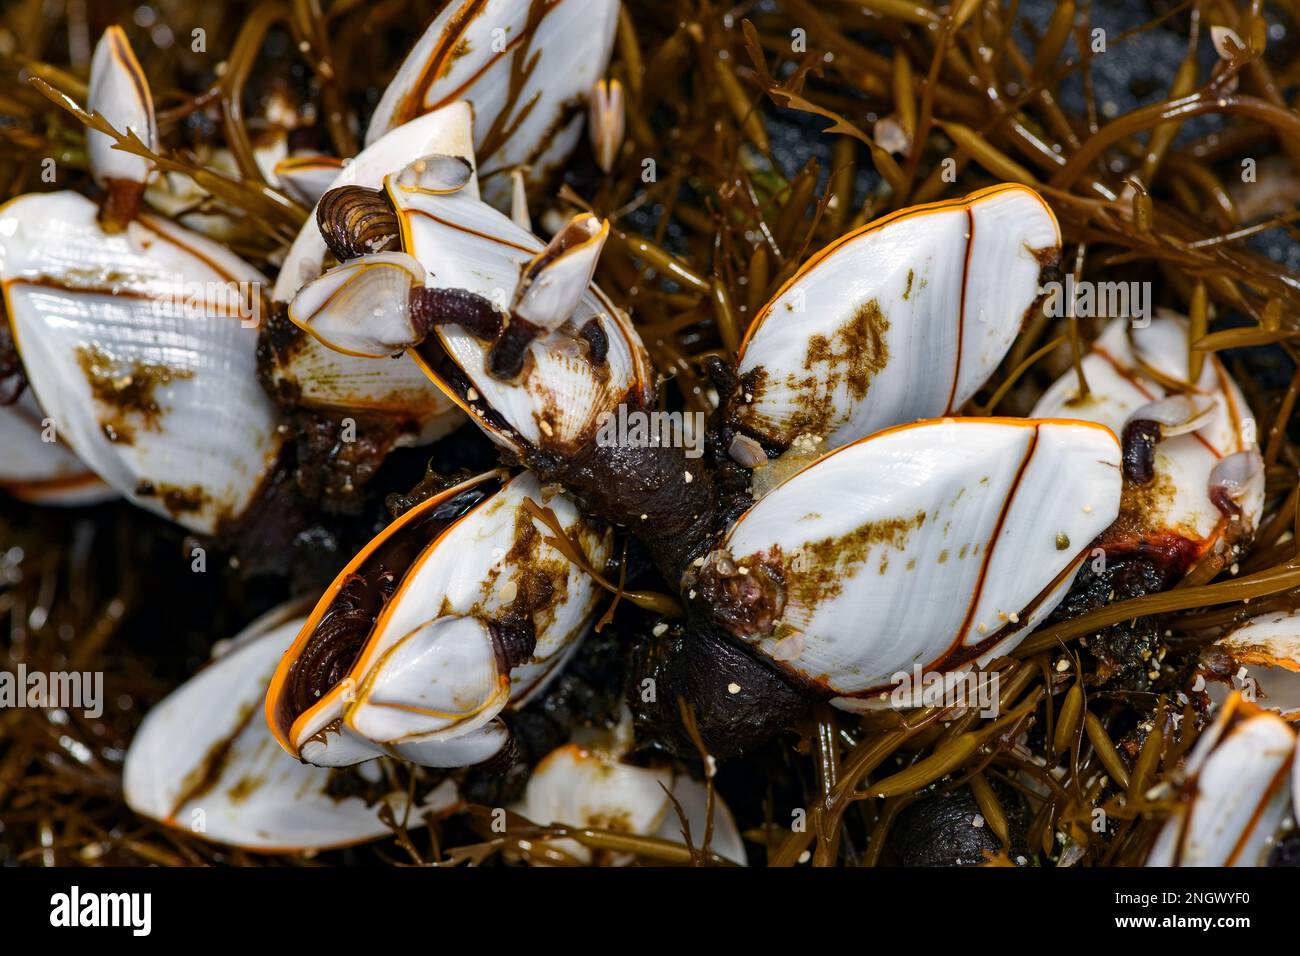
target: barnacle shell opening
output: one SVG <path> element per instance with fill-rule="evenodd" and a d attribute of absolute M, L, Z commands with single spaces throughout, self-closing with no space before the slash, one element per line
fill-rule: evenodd
<path fill-rule="evenodd" d="M 450 488 L 406 512 L 354 557 L 326 591 L 277 670 L 266 699 L 266 720 L 286 751 L 314 763 L 345 766 L 387 751 L 432 766 L 461 766 L 485 760 L 502 747 L 507 737 L 495 716 L 509 704 L 519 705 L 539 690 L 583 634 L 598 600 L 594 581 L 543 542 L 541 529 L 523 505 L 527 499 L 552 509 L 566 531 L 580 542 L 588 559 L 600 567 L 612 551 L 612 532 L 584 520 L 563 495 L 545 491 L 527 471 L 509 480 L 505 472 L 495 470 Z M 537 643 L 523 652 L 502 644 L 491 628 L 496 622 L 529 628 Z M 429 678 L 455 660 L 469 670 L 449 669 L 440 681 Z"/>
<path fill-rule="evenodd" d="M 1080 363 L 1089 385 L 1089 396 L 1080 398 L 1076 374 L 1068 371 L 1045 392 L 1030 415 L 1074 417 L 1098 422 L 1122 435 L 1126 424 L 1143 408 L 1167 408 L 1171 396 L 1201 410 L 1209 403 L 1209 412 L 1191 414 L 1191 431 L 1176 428 L 1155 446 L 1153 479 L 1144 485 L 1126 482 L 1121 517 L 1103 539 L 1107 549 L 1130 549 L 1145 540 L 1165 536 L 1189 542 L 1188 567 L 1198 554 L 1237 543 L 1232 539 L 1248 536 L 1257 527 L 1263 508 L 1263 469 L 1250 464 L 1251 455 L 1232 457 L 1246 451 L 1258 459 L 1253 415 L 1239 389 L 1216 355 L 1207 357 L 1193 392 L 1170 394 L 1165 385 L 1180 385 L 1189 389 L 1186 322 L 1182 317 L 1165 313 L 1141 327 L 1124 318 L 1113 319 Z M 1216 487 L 1230 495 L 1216 494 Z"/>
<path fill-rule="evenodd" d="M 135 503 L 201 533 L 214 533 L 223 520 L 238 518 L 253 501 L 278 454 L 281 442 L 275 410 L 256 380 L 256 348 L 264 277 L 224 247 L 162 219 L 143 213 L 118 234 L 101 230 L 96 204 L 73 192 L 21 196 L 0 208 L 0 274 L 7 312 L 32 390 L 64 441 L 108 484 Z"/>
<path fill-rule="evenodd" d="M 1117 516 L 1120 501 L 1119 446 L 1109 429 L 1078 421 L 968 418 L 939 420 L 896 427 L 837 449 L 778 485 L 737 520 L 701 569 L 696 587 L 715 608 L 714 619 L 754 646 L 800 684 L 835 696 L 834 704 L 852 710 L 873 706 L 867 698 L 888 688 L 898 672 L 952 670 L 974 661 L 982 664 L 1014 647 L 1061 601 L 1094 538 Z"/>
<path fill-rule="evenodd" d="M 433 380 L 499 442 L 517 452 L 524 445 L 561 453 L 591 441 L 604 413 L 615 411 L 622 401 L 639 407 L 650 400 L 654 380 L 639 338 L 628 320 L 593 283 L 588 285 L 555 334 L 534 338 L 526 347 L 523 369 L 517 379 L 504 381 L 493 375 L 488 362 L 493 346 L 456 324 L 438 325 L 433 336 L 411 352 Z M 503 307 L 510 303 L 527 267 L 547 247 L 500 212 L 463 191 L 442 195 L 404 187 L 391 176 L 384 184 L 401 223 L 403 248 L 429 270 L 428 288 L 468 290 Z M 606 346 L 598 359 L 582 339 L 581 331 L 594 321 Z M 580 254 L 597 247 L 585 243 L 575 247 Z M 604 231 L 587 237 L 594 244 Z M 572 260 L 586 267 L 585 255 Z"/>
<path fill-rule="evenodd" d="M 334 791 L 331 771 L 300 762 L 282 751 L 259 716 L 264 690 L 282 654 L 304 623 L 300 603 L 282 607 L 247 627 L 219 656 L 150 711 L 132 741 L 125 760 L 123 783 L 127 803 L 138 813 L 201 838 L 263 852 L 289 853 L 349 845 L 376 839 L 389 832 L 371 805 L 360 797 Z M 445 780 L 426 794 L 413 810 L 409 826 L 422 826 L 427 812 L 436 818 L 460 807 L 455 784 Z M 403 787 L 382 798 L 397 812 L 405 807 L 408 796 Z M 371 780 L 378 785 L 383 775 L 376 772 Z"/>
<path fill-rule="evenodd" d="M 1149 853 L 1147 866 L 1262 866 L 1269 847 L 1290 808 L 1297 740 L 1293 727 L 1274 714 L 1263 711 L 1235 694 L 1222 708 L 1216 721 L 1200 735 L 1187 762 L 1181 797 Z"/>
<path fill-rule="evenodd" d="M 588 134 L 597 163 L 604 172 L 609 173 L 613 168 L 624 139 L 626 118 L 623 86 L 618 79 L 598 80 L 592 90 L 589 103 Z"/>
<path fill-rule="evenodd" d="M 1061 234 L 1052 211 L 1036 192 L 1019 185 L 999 185 L 953 200 L 913 207 L 888 215 L 840 238 L 812 256 L 757 314 L 740 348 L 737 369 L 742 382 L 730 410 L 735 426 L 769 444 L 784 449 L 803 434 L 838 446 L 901 422 L 956 413 L 997 368 L 1038 298 L 1041 271 L 1059 257 Z"/>

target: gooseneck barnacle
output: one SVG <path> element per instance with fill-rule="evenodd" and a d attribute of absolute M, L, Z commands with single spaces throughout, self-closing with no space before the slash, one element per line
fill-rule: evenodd
<path fill-rule="evenodd" d="M 153 512 L 122 564 L 156 550 L 160 582 L 107 604 L 89 655 L 124 621 L 167 615 L 188 661 L 207 606 L 169 610 L 192 593 L 229 599 L 213 622 L 281 600 L 150 711 L 125 753 L 121 790 L 129 807 L 176 830 L 210 819 L 204 838 L 260 852 L 308 853 L 383 838 L 425 864 L 424 825 L 438 861 L 742 863 L 757 834 L 771 862 L 1134 862 L 1231 865 L 1294 857 L 1300 785 L 1295 450 L 1287 431 L 1300 380 L 1289 377 L 1295 284 L 1246 247 L 1287 215 L 1219 180 L 1223 157 L 1272 129 L 1291 134 L 1264 51 L 1274 37 L 1257 9 L 1233 29 L 1234 4 L 1191 10 L 1192 43 L 1175 85 L 1194 87 L 1201 19 L 1211 17 L 1216 63 L 1206 89 L 1107 123 L 1069 114 L 1052 66 L 1085 14 L 1064 3 L 1024 59 L 999 3 L 819 11 L 765 3 L 748 19 L 696 4 L 674 26 L 614 0 L 446 0 L 402 59 L 376 29 L 403 6 L 269 4 L 243 24 L 229 58 L 201 81 L 143 20 L 181 16 L 142 7 L 89 45 L 68 4 L 68 68 L 22 54 L 31 89 L 0 95 L 0 129 L 17 150 L 58 154 L 52 178 L 21 176 L 0 212 L 0 445 L 0 488 L 25 502 Z M 26 634 L 65 628 L 66 606 L 92 607 L 85 569 L 9 573 L 44 553 L 0 546 L 0 601 Z M 799 111 L 832 120 L 833 163 L 793 168 L 768 124 Z M 1212 94 L 1229 127 L 1187 147 L 1172 136 L 1187 105 L 1209 112 Z M 77 513 L 75 555 L 99 557 L 103 514 Z M 108 761 L 82 761 L 68 721 L 51 737 L 94 774 L 117 765 L 125 740 Z M 740 779 L 770 773 L 770 793 L 727 806 Z M 447 850 L 440 819 L 468 808 L 465 840 Z M 1095 283 L 1149 260 L 1159 281 Z M 185 562 L 205 585 L 176 588 L 167 560 Z M 0 61 L 10 56 L 11 19 L 0 13 Z M 180 836 L 162 854 L 205 859 Z M 68 842 L 40 835 L 42 862 Z M 808 827 L 784 826 L 791 800 Z"/>

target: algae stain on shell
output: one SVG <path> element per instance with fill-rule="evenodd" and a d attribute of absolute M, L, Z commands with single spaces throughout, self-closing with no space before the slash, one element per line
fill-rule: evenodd
<path fill-rule="evenodd" d="M 869 522 L 843 535 L 824 538 L 806 544 L 784 564 L 783 573 L 786 589 L 787 605 L 811 609 L 840 594 L 845 582 L 865 566 L 873 549 L 880 549 L 879 574 L 887 572 L 889 550 L 904 551 L 913 532 L 922 527 L 927 517 L 925 510 L 920 510 L 910 517 L 899 517 Z"/>
<path fill-rule="evenodd" d="M 794 408 L 780 421 L 779 434 L 770 436 L 788 446 L 797 435 L 808 434 L 824 437 L 848 419 L 848 403 L 857 404 L 865 400 L 874 379 L 887 365 L 890 357 L 887 338 L 890 324 L 877 299 L 873 298 L 858 306 L 839 328 L 829 335 L 817 334 L 809 337 L 800 372 L 790 372 L 781 384 Z M 762 419 L 764 414 L 756 407 L 772 387 L 765 377 L 750 375 L 743 383 L 746 404 L 741 407 L 741 420 L 751 416 Z M 841 385 L 848 401 L 841 393 Z"/>
<path fill-rule="evenodd" d="M 1107 540 L 1115 540 L 1130 537 L 1138 539 L 1164 531 L 1171 530 L 1193 539 L 1198 536 L 1195 528 L 1181 527 L 1170 529 L 1165 528 L 1167 516 L 1172 509 L 1177 496 L 1177 489 L 1167 469 L 1157 468 L 1151 481 L 1142 486 L 1126 479 L 1123 484 L 1119 515 L 1106 533 Z"/>
<path fill-rule="evenodd" d="M 135 426 L 152 431 L 160 431 L 160 421 L 166 410 L 159 402 L 156 392 L 159 387 L 166 387 L 176 381 L 192 378 L 193 372 L 142 362 L 123 362 L 92 344 L 77 347 L 77 361 L 94 397 L 107 413 L 100 418 L 101 427 L 110 441 L 131 444 Z"/>

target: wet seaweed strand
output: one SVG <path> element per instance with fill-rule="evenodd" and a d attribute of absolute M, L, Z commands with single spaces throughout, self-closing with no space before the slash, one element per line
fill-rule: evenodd
<path fill-rule="evenodd" d="M 620 17 L 613 71 L 627 87 L 628 140 L 611 175 L 578 174 L 538 206 L 587 207 L 614 221 L 598 278 L 634 319 L 668 388 L 666 401 L 705 411 L 712 405 L 705 360 L 730 357 L 753 315 L 808 254 L 841 233 L 887 211 L 1008 178 L 1042 189 L 1061 219 L 1067 263 L 1080 279 L 1136 268 L 1161 277 L 1161 301 L 1191 316 L 1188 350 L 1194 368 L 1209 353 L 1273 343 L 1295 359 L 1300 287 L 1249 244 L 1260 231 L 1293 228 L 1287 208 L 1247 214 L 1232 183 L 1243 157 L 1297 159 L 1300 125 L 1280 91 L 1300 73 L 1294 50 L 1271 50 L 1259 2 L 1187 2 L 1106 41 L 1111 51 L 1159 27 L 1178 27 L 1187 51 L 1159 102 L 1105 117 L 1092 92 L 1105 55 L 1092 50 L 1092 6 L 1061 2 L 1040 33 L 1023 23 L 1018 3 L 787 0 L 773 8 L 679 0 L 666 4 L 629 3 Z M 1028 851 L 1079 865 L 1139 862 L 1158 827 L 1161 802 L 1145 798 L 1174 772 L 1195 737 L 1199 717 L 1148 694 L 1090 691 L 1074 647 L 1107 624 L 1156 615 L 1172 649 L 1191 652 L 1252 612 L 1300 605 L 1296 453 L 1289 432 L 1300 376 L 1281 389 L 1244 381 L 1269 461 L 1267 510 L 1255 550 L 1235 573 L 1111 606 L 1036 634 L 999 666 L 1005 711 L 996 721 L 952 709 L 858 716 L 824 710 L 783 753 L 792 775 L 748 831 L 771 865 L 889 864 L 889 830 L 924 788 L 968 788 L 1008 849 L 1006 793 L 1032 807 Z M 437 4 L 286 3 L 230 5 L 221 18 L 197 3 L 169 11 L 167 23 L 139 24 L 132 3 L 72 4 L 52 18 L 39 0 L 14 0 L 0 15 L 0 141 L 0 199 L 38 188 L 89 188 L 80 116 L 58 94 L 84 103 L 90 37 L 114 18 L 127 24 L 159 97 L 160 167 L 189 175 L 244 226 L 236 248 L 269 272 L 275 250 L 306 214 L 264 182 L 251 154 L 268 96 L 283 96 L 298 115 L 317 117 L 321 148 L 351 154 L 365 104 L 399 62 L 409 38 L 391 27 L 428 18 Z M 52 666 L 73 651 L 78 666 L 104 669 L 133 704 L 110 720 L 61 724 L 42 710 L 10 711 L 0 725 L 0 802 L 7 824 L 0 853 L 21 863 L 308 864 L 223 849 L 139 821 L 120 803 L 120 754 L 141 711 L 165 692 L 147 636 L 122 629 L 142 591 L 139 578 L 108 579 L 95 555 L 118 547 L 140 515 L 111 508 L 65 523 L 3 513 L 4 542 L 25 541 L 20 577 L 0 585 L 8 658 Z M 568 863 L 561 839 L 652 863 L 710 864 L 706 838 L 690 847 L 599 831 L 541 826 L 513 817 L 505 835 L 476 833 L 473 817 L 417 831 L 393 815 L 393 838 L 367 851 L 390 863 L 481 862 L 520 857 Z M 1023 414 L 1047 382 L 1079 358 L 1095 327 L 1055 328 L 1042 318 L 1028 324 L 1000 371 L 973 403 L 983 413 Z M 772 131 L 775 119 L 816 123 L 830 149 L 787 168 Z M 1196 53 L 1226 28 L 1236 36 L 1209 71 Z M 1190 142 L 1181 135 L 1189 119 L 1220 116 L 1223 128 Z M 241 176 L 224 178 L 209 168 L 213 149 L 228 148 Z M 311 80 L 284 90 L 262 84 L 297 63 Z M 1078 76 L 1085 94 L 1082 112 L 1068 112 L 1062 87 Z M 1120 823 L 1103 837 L 1085 824 L 1098 807 Z M 796 833 L 783 822 L 792 804 L 808 810 L 809 826 Z M 230 581 L 223 595 L 234 616 L 246 596 Z M 39 179 L 41 158 L 56 159 L 56 182 Z M 209 56 L 180 41 L 203 29 Z M 197 644 L 225 635 L 195 627 Z"/>

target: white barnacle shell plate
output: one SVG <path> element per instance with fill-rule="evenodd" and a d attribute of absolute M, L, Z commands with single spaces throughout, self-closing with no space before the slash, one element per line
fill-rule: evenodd
<path fill-rule="evenodd" d="M 573 149 L 579 139 L 587 96 L 608 68 L 618 16 L 617 0 L 452 0 L 432 22 L 406 58 L 378 104 L 365 138 L 367 145 L 402 123 L 458 100 L 469 101 L 474 110 L 474 140 L 490 180 L 489 199 L 503 206 L 511 195 L 509 178 L 501 173 L 522 166 L 533 181 L 544 179 Z M 516 98 L 511 103 L 512 73 L 531 61 Z"/>
<path fill-rule="evenodd" d="M 432 498 L 398 518 L 351 561 L 323 596 L 282 661 L 267 697 L 267 720 L 287 750 L 317 764 L 341 766 L 390 751 L 428 765 L 459 766 L 480 762 L 497 751 L 506 737 L 496 715 L 507 706 L 519 707 L 540 691 L 584 635 L 600 596 L 592 578 L 542 540 L 552 532 L 527 513 L 525 501 L 550 510 L 595 567 L 602 567 L 612 552 L 612 530 L 586 521 L 563 494 L 543 488 L 531 472 L 520 473 L 451 524 L 420 550 L 381 612 L 347 678 L 326 693 L 305 712 L 289 719 L 279 706 L 293 666 L 344 585 L 378 548 L 398 535 L 411 533 L 428 512 L 461 491 L 502 480 L 501 472 L 490 472 Z M 429 723 L 427 706 L 418 721 L 400 722 L 391 710 L 383 715 L 372 706 L 383 702 L 378 676 L 401 675 L 402 685 L 410 686 L 411 663 L 436 671 L 453 658 L 491 672 L 488 677 L 496 680 L 495 662 L 481 656 L 464 628 L 449 636 L 428 631 L 434 621 L 497 620 L 521 601 L 531 614 L 537 641 L 531 659 L 511 669 L 507 693 L 498 699 L 461 668 L 453 674 L 457 688 L 476 687 L 473 701 L 453 709 L 465 718 Z M 428 691 L 430 701 L 443 693 L 432 686 Z"/>
<path fill-rule="evenodd" d="M 441 766 L 462 766 L 486 759 L 502 747 L 509 735 L 496 719 L 510 699 L 510 681 L 498 662 L 489 625 L 478 617 L 443 615 L 424 622 L 403 635 L 380 656 L 356 693 L 357 700 L 344 719 L 348 728 L 360 737 L 383 744 L 396 753 L 420 763 L 425 753 L 432 753 Z M 450 760 L 445 752 L 449 743 L 456 748 Z M 462 745 L 469 757 L 460 757 Z"/>
<path fill-rule="evenodd" d="M 331 350 L 309 335 L 304 333 L 285 362 L 275 364 L 274 373 L 277 382 L 292 386 L 299 402 L 304 406 L 337 414 L 356 413 L 387 417 L 411 423 L 411 434 L 402 436 L 396 443 L 421 445 L 435 441 L 465 422 L 463 414 L 428 378 L 414 362 L 404 355 L 393 358 L 373 359 L 348 355 Z"/>
<path fill-rule="evenodd" d="M 0 464 L 0 488 L 15 498 L 35 504 L 60 505 L 85 505 L 115 498 L 115 492 L 86 467 L 65 445 L 58 442 L 56 429 L 47 431 L 47 418 L 29 389 L 25 389 L 17 401 L 10 405 L 0 405 L 0 447 L 6 450 Z M 45 441 L 47 434 L 56 441 Z"/>
<path fill-rule="evenodd" d="M 556 336 L 540 336 L 529 345 L 528 357 L 519 381 L 501 381 L 487 371 L 490 346 L 456 324 L 439 326 L 436 332 L 444 349 L 472 383 L 473 396 L 447 382 L 414 351 L 427 373 L 498 441 L 517 451 L 521 440 L 529 445 L 563 450 L 580 444 L 594 433 L 604 412 L 614 412 L 621 401 L 648 402 L 654 383 L 643 348 L 629 321 L 593 283 L 582 296 L 565 327 L 573 334 L 591 320 L 597 321 L 609 346 L 603 366 L 594 366 L 573 340 L 557 344 Z M 544 247 L 544 242 L 489 205 L 463 192 L 438 194 L 402 186 L 390 178 L 385 184 L 402 224 L 404 248 L 428 269 L 426 287 L 464 289 L 507 307 L 525 267 Z"/>
<path fill-rule="evenodd" d="M 635 766 L 621 762 L 618 755 L 573 742 L 559 747 L 542 759 L 534 770 L 517 810 L 532 823 L 612 830 L 684 843 L 682 820 L 672 803 L 674 798 L 681 807 L 694 846 L 701 846 L 708 821 L 707 792 L 705 785 L 684 774 L 675 774 L 667 769 Z M 724 858 L 744 866 L 746 862 L 743 841 L 730 812 L 721 799 L 715 799 L 710 849 Z M 562 840 L 558 848 L 584 862 L 591 862 L 591 850 L 574 841 Z"/>
<path fill-rule="evenodd" d="M 1253 681 L 1254 702 L 1264 708 L 1277 712 L 1287 720 L 1300 721 L 1300 611 L 1266 613 L 1254 618 L 1239 626 L 1202 653 L 1203 657 L 1224 653 L 1236 670 L 1230 675 L 1233 685 L 1241 689 L 1247 680 Z M 1206 687 L 1212 698 L 1226 696 L 1218 691 L 1225 685 L 1215 682 Z"/>
<path fill-rule="evenodd" d="M 409 164 L 422 157 L 435 154 L 459 156 L 475 166 L 472 136 L 472 111 L 466 102 L 455 102 L 394 129 L 370 144 L 355 157 L 345 163 L 321 193 L 348 185 L 377 189 L 388 175 L 398 173 Z M 289 302 L 303 285 L 323 274 L 328 249 L 317 225 L 314 206 L 311 215 L 304 224 L 286 256 L 272 293 L 276 301 Z M 477 198 L 478 188 L 476 175 L 461 190 Z"/>
<path fill-rule="evenodd" d="M 1297 739 L 1293 728 L 1275 714 L 1264 712 L 1235 695 L 1197 741 L 1188 760 L 1182 802 L 1167 821 L 1148 856 L 1147 866 L 1260 866 L 1288 810 L 1290 782 L 1295 767 Z"/>
<path fill-rule="evenodd" d="M 961 199 L 903 209 L 841 237 L 814 255 L 756 316 L 739 351 L 738 367 L 744 386 L 733 416 L 743 430 L 784 448 L 802 434 L 824 439 L 833 447 L 909 420 L 953 414 L 971 397 L 999 365 L 1039 293 L 1039 276 L 1045 261 L 1058 255 L 1061 239 L 1055 216 L 1037 193 L 1020 185 L 999 185 Z"/>
<path fill-rule="evenodd" d="M 372 359 L 339 353 L 324 346 L 314 338 L 306 337 L 286 364 L 275 369 L 276 376 L 297 386 L 302 404 L 320 408 L 377 413 L 401 413 L 411 416 L 422 430 L 419 441 L 433 441 L 463 420 L 455 406 L 433 385 L 410 358 Z M 465 102 L 456 102 L 388 132 L 344 165 L 319 194 L 347 185 L 380 188 L 385 176 L 401 171 L 406 165 L 428 154 L 458 155 L 474 165 L 471 110 Z M 290 248 L 273 289 L 274 300 L 288 303 L 304 284 L 322 275 L 328 250 L 318 228 L 314 210 Z M 478 196 L 477 179 L 472 176 L 462 191 Z"/>
<path fill-rule="evenodd" d="M 720 545 L 740 568 L 771 567 L 784 582 L 785 607 L 771 631 L 755 640 L 771 660 L 839 696 L 835 703 L 850 710 L 869 704 L 861 699 L 890 685 L 898 672 L 953 670 L 974 660 L 982 664 L 1014 647 L 1061 601 L 1094 538 L 1116 517 L 1120 496 L 1119 447 L 1109 430 L 1085 422 L 1013 419 L 947 419 L 896 427 L 836 450 L 780 484 L 740 517 Z"/>
<path fill-rule="evenodd" d="M 264 277 L 223 247 L 160 218 L 142 214 L 118 235 L 101 231 L 95 204 L 75 192 L 23 195 L 0 208 L 0 273 L 7 309 L 32 390 L 64 439 L 103 480 L 139 506 L 173 518 L 195 532 L 214 533 L 223 518 L 239 516 L 253 500 L 280 447 L 275 410 L 257 382 L 255 354 Z"/>
<path fill-rule="evenodd" d="M 1216 355 L 1207 356 L 1193 394 L 1211 399 L 1214 406 L 1206 422 L 1193 432 L 1168 438 L 1156 446 L 1154 485 L 1140 499 L 1142 531 L 1174 533 L 1209 548 L 1224 532 L 1227 522 L 1208 494 L 1214 465 L 1229 455 L 1256 447 L 1253 416 L 1240 390 Z M 1090 393 L 1081 400 L 1074 371 L 1067 372 L 1045 392 L 1031 413 L 1035 417 L 1058 416 L 1086 419 L 1104 424 L 1120 436 L 1130 414 L 1169 393 L 1155 378 L 1186 384 L 1189 375 L 1186 322 L 1181 316 L 1163 314 L 1144 327 L 1132 327 L 1129 319 L 1113 319 L 1081 362 Z M 1244 523 L 1253 530 L 1262 514 L 1264 483 L 1262 471 L 1252 479 L 1240 504 Z"/>
<path fill-rule="evenodd" d="M 137 813 L 210 840 L 264 852 L 291 852 L 348 845 L 379 838 L 391 832 L 379 819 L 377 806 L 368 806 L 360 797 L 331 795 L 329 785 L 333 771 L 300 762 L 283 752 L 260 717 L 263 693 L 280 657 L 302 625 L 301 607 L 290 606 L 273 612 L 233 639 L 227 650 L 149 712 L 128 749 L 124 771 L 125 800 Z M 460 804 L 455 785 L 448 780 L 434 789 L 410 817 L 412 825 L 421 826 L 425 810 L 437 815 L 453 811 Z M 406 794 L 395 792 L 386 798 L 399 817 L 404 811 Z"/>
<path fill-rule="evenodd" d="M 343 263 L 302 288 L 289 306 L 289 315 L 294 324 L 325 341 L 335 350 L 366 358 L 384 358 L 400 354 L 415 336 L 408 311 L 411 289 L 423 284 L 425 270 L 413 257 L 400 252 L 380 252 Z"/>

